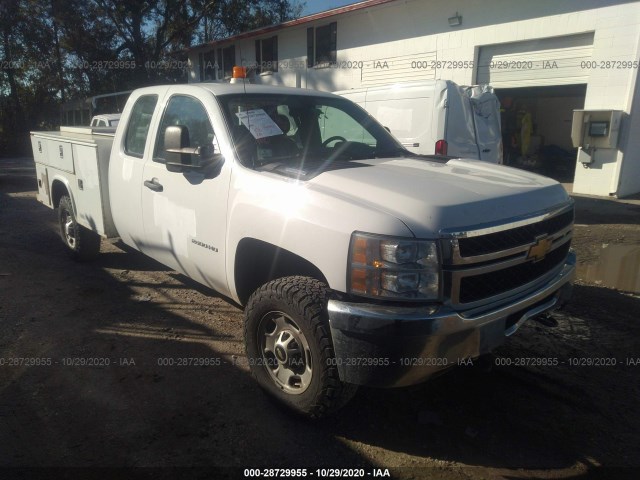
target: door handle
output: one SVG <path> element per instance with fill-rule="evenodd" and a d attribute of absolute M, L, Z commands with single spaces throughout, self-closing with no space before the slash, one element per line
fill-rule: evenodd
<path fill-rule="evenodd" d="M 483 153 L 487 153 L 491 151 L 491 149 L 483 149 L 482 151 Z"/>
<path fill-rule="evenodd" d="M 161 192 L 163 191 L 163 187 L 158 181 L 155 177 L 151 180 L 145 180 L 144 183 L 145 186 L 153 191 L 157 192 Z"/>

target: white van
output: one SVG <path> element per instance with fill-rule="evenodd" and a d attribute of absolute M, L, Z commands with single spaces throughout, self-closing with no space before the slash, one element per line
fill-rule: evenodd
<path fill-rule="evenodd" d="M 409 150 L 415 153 L 431 155 L 436 154 L 478 159 L 494 163 L 502 163 L 502 142 L 500 122 L 500 104 L 490 85 L 460 86 L 450 80 L 431 80 L 425 81 L 354 89 L 334 92 L 349 99 L 364 108 L 393 134 Z"/>

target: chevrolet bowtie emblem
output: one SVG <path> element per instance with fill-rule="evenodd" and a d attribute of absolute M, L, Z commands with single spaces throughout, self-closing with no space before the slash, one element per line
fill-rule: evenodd
<path fill-rule="evenodd" d="M 550 251 L 552 244 L 552 240 L 546 237 L 546 235 L 537 238 L 535 244 L 530 247 L 528 252 L 527 259 L 533 259 L 534 263 L 540 261 L 545 258 L 546 254 Z"/>

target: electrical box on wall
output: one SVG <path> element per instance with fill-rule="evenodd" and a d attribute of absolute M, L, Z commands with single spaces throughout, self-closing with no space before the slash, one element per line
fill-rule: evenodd
<path fill-rule="evenodd" d="M 573 110 L 572 130 L 571 134 L 573 146 L 578 148 L 578 161 L 586 167 L 593 163 L 596 150 L 601 149 L 616 149 L 618 140 L 622 115 L 622 110 Z"/>
<path fill-rule="evenodd" d="M 572 141 L 574 147 L 581 147 L 586 150 L 590 148 L 617 148 L 618 136 L 623 112 L 620 110 L 574 110 L 571 135 Z"/>

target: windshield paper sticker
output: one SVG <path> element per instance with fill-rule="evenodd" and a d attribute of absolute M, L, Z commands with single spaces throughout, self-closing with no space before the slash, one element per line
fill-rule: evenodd
<path fill-rule="evenodd" d="M 257 109 L 244 112 L 235 113 L 245 127 L 247 127 L 254 138 L 259 139 L 266 137 L 278 135 L 283 135 L 282 131 L 278 126 L 264 110 L 260 109 Z"/>

